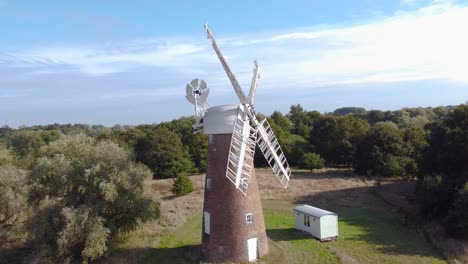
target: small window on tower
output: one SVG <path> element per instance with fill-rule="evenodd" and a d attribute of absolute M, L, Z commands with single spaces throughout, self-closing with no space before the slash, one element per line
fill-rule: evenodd
<path fill-rule="evenodd" d="M 212 179 L 208 178 L 206 180 L 206 190 L 211 190 L 211 180 Z"/>
<path fill-rule="evenodd" d="M 213 141 L 213 135 L 209 135 L 208 142 L 209 140 L 209 144 L 213 144 L 214 139 Z"/>
<path fill-rule="evenodd" d="M 246 213 L 246 223 L 249 224 L 253 223 L 253 215 L 252 213 L 248 213 L 247 215 Z"/>

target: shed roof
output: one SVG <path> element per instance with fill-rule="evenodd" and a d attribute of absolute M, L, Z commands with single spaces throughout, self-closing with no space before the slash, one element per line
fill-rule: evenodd
<path fill-rule="evenodd" d="M 319 217 L 319 218 L 326 215 L 336 215 L 338 214 L 328 211 L 315 207 L 308 205 L 302 204 L 295 207 L 294 210 L 297 211 L 310 215 L 315 217 Z"/>

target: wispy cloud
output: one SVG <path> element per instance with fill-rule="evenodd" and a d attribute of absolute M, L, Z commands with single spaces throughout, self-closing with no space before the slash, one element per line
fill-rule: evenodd
<path fill-rule="evenodd" d="M 219 40 L 234 69 L 239 71 L 241 79 L 249 80 L 251 60 L 256 57 L 262 65 L 266 83 L 269 87 L 282 86 L 293 80 L 297 84 L 310 87 L 346 83 L 371 82 L 381 82 L 428 79 L 444 79 L 468 82 L 468 76 L 464 69 L 468 68 L 468 36 L 465 32 L 468 21 L 468 7 L 457 5 L 443 0 L 411 12 L 401 12 L 392 16 L 351 26 L 331 26 L 327 29 L 316 29 L 285 32 L 267 35 L 259 33 L 263 37 L 241 36 L 231 37 L 225 36 Z M 155 67 L 171 69 L 177 74 L 181 71 L 193 72 L 210 71 L 217 69 L 215 57 L 208 42 L 203 37 L 199 40 L 189 39 L 169 39 L 159 38 L 107 44 L 99 46 L 79 47 L 35 47 L 26 51 L 9 52 L 0 56 L 0 62 L 13 67 L 29 68 L 32 73 L 51 73 L 55 71 L 76 70 L 88 75 L 102 75 L 120 72 L 126 72 L 145 67 Z M 212 78 L 218 78 L 224 75 L 219 75 Z M 217 70 L 216 74 L 223 74 Z"/>

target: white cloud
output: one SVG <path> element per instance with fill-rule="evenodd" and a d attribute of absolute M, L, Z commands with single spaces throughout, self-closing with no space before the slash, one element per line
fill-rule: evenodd
<path fill-rule="evenodd" d="M 310 87 L 340 84 L 438 79 L 444 79 L 468 83 L 468 35 L 465 30 L 468 23 L 468 7 L 458 5 L 450 1 L 436 1 L 429 5 L 413 11 L 400 12 L 392 16 L 349 26 L 329 26 L 325 29 L 291 30 L 275 34 L 259 32 L 255 38 L 251 35 L 229 36 L 217 40 L 242 84 L 249 84 L 251 76 L 252 59 L 257 58 L 262 68 L 262 85 L 272 89 L 279 88 Z M 206 77 L 208 82 L 217 85 L 226 84 L 227 80 L 208 41 L 202 37 L 198 39 L 146 39 L 120 43 L 110 43 L 101 46 L 75 47 L 37 47 L 28 51 L 10 52 L 10 56 L 0 55 L 0 62 L 9 67 L 29 68 L 32 73 L 40 74 L 67 71 L 78 71 L 86 75 L 104 75 L 114 73 L 144 70 L 151 71 L 153 67 L 166 69 L 174 86 L 180 82 L 180 73 L 202 75 L 197 77 Z"/>

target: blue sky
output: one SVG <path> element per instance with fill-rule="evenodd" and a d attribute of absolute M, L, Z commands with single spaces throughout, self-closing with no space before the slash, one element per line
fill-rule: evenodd
<path fill-rule="evenodd" d="M 276 109 L 286 113 L 292 104 L 300 103 L 306 110 L 330 111 L 342 106 L 361 106 L 371 109 L 398 109 L 403 107 L 448 105 L 465 103 L 468 99 L 468 33 L 468 1 L 420 1 L 416 0 L 388 1 L 357 0 L 353 1 L 91 1 L 26 1 L 0 0 L 0 124 L 13 126 L 54 123 L 127 124 L 155 123 L 193 114 L 193 108 L 184 98 L 185 84 L 193 78 L 203 78 L 211 89 L 209 100 L 210 105 L 237 103 L 237 98 L 203 30 L 203 24 L 208 22 L 224 53 L 246 93 L 250 83 L 254 58 L 258 60 L 261 68 L 261 76 L 255 102 L 257 111 L 269 114 Z"/>

